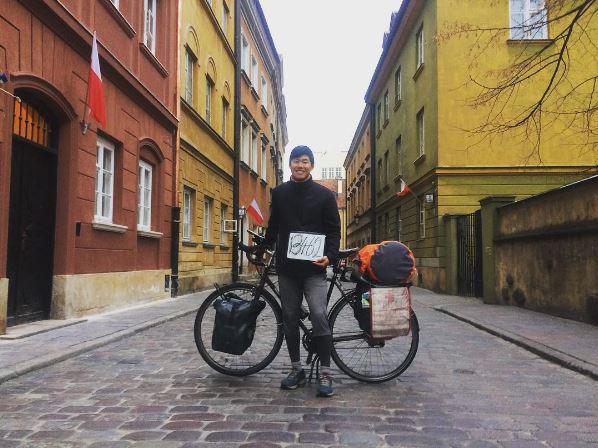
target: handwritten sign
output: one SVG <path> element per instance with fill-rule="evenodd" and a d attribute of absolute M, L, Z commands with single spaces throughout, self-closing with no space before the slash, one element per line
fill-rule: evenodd
<path fill-rule="evenodd" d="M 371 305 L 371 321 L 372 325 L 371 332 L 373 338 L 388 339 L 409 334 L 410 330 L 411 299 L 409 289 L 405 287 L 399 287 L 397 288 L 372 288 L 370 297 Z"/>
<path fill-rule="evenodd" d="M 290 232 L 287 254 L 287 259 L 306 260 L 311 261 L 322 257 L 325 243 L 325 235 L 321 234 L 304 232 Z"/>

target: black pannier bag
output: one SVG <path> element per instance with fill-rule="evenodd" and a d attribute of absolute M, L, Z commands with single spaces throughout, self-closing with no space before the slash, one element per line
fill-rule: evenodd
<path fill-rule="evenodd" d="M 258 316 L 266 306 L 265 300 L 244 300 L 232 293 L 226 293 L 224 297 L 216 300 L 213 305 L 216 311 L 212 339 L 212 349 L 218 351 L 235 355 L 241 355 L 251 346 L 256 328 L 256 321 Z"/>
<path fill-rule="evenodd" d="M 357 297 L 353 306 L 353 311 L 355 319 L 356 319 L 361 330 L 370 333 L 371 323 L 369 297 L 370 293 L 368 288 L 362 285 L 358 285 L 355 291 Z"/>

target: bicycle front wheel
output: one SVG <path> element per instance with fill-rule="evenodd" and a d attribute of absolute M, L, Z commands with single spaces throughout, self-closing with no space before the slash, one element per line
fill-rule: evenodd
<path fill-rule="evenodd" d="M 411 313 L 411 332 L 407 335 L 388 340 L 374 340 L 365 332 L 361 329 L 354 313 L 354 307 L 359 299 L 357 294 L 353 292 L 342 297 L 332 308 L 329 319 L 333 338 L 332 358 L 340 369 L 348 375 L 360 381 L 371 383 L 379 383 L 396 378 L 407 369 L 413 360 L 417 351 L 419 339 L 419 326 L 415 313 Z"/>
<path fill-rule="evenodd" d="M 266 306 L 257 318 L 256 329 L 251 346 L 241 355 L 230 354 L 218 351 L 212 349 L 212 337 L 216 312 L 214 306 L 214 302 L 225 294 L 232 293 L 244 300 L 253 300 L 256 286 L 248 283 L 234 283 L 220 288 L 220 295 L 217 290 L 212 293 L 204 300 L 197 313 L 194 328 L 195 343 L 200 354 L 209 366 L 221 373 L 234 376 L 246 376 L 260 371 L 272 362 L 280 349 L 283 340 L 282 315 L 280 307 L 272 295 L 264 290 L 257 300 L 265 301 Z"/>

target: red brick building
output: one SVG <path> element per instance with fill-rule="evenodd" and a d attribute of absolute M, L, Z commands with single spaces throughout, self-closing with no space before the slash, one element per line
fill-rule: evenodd
<path fill-rule="evenodd" d="M 175 201 L 174 165 L 177 133 L 177 42 L 178 2 L 174 0 L 148 0 L 131 2 L 119 0 L 1 0 L 0 5 L 0 71 L 9 72 L 10 81 L 1 86 L 23 99 L 21 104 L 0 91 L 0 334 L 7 320 L 9 325 L 35 319 L 73 317 L 124 306 L 143 300 L 168 296 L 167 284 L 171 270 L 171 211 Z M 85 105 L 93 30 L 97 35 L 106 106 L 107 123 L 105 128 L 93 123 L 84 135 L 80 127 Z"/>

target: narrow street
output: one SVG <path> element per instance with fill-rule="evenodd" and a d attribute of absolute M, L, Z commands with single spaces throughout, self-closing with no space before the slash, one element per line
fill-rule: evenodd
<path fill-rule="evenodd" d="M 271 367 L 255 376 L 244 378 L 224 377 L 207 367 L 196 351 L 192 336 L 193 315 L 185 316 L 71 359 L 0 384 L 0 447 L 208 447 L 372 446 L 476 447 L 480 448 L 591 447 L 598 443 L 598 389 L 594 380 L 546 361 L 523 349 L 430 308 L 423 293 L 414 303 L 421 327 L 419 351 L 413 364 L 398 380 L 379 385 L 363 385 L 337 372 L 337 395 L 331 399 L 317 399 L 314 385 L 292 392 L 280 391 L 279 383 L 285 369 L 286 355 L 284 348 Z"/>

